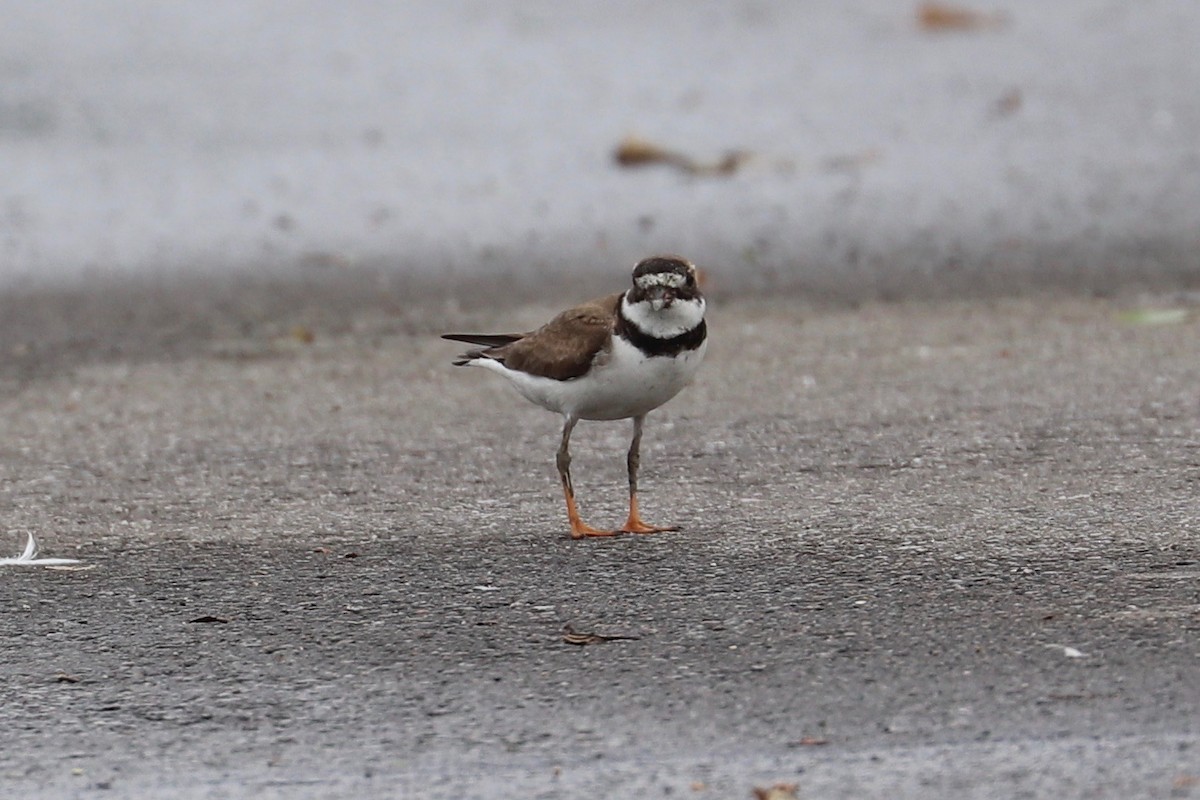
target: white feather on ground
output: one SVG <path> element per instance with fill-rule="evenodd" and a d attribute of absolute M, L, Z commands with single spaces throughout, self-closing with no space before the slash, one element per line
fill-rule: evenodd
<path fill-rule="evenodd" d="M 0 558 L 0 566 L 52 566 L 76 564 L 80 563 L 78 559 L 62 558 L 37 558 L 38 546 L 33 533 L 28 533 L 28 540 L 22 555 L 12 558 Z"/>

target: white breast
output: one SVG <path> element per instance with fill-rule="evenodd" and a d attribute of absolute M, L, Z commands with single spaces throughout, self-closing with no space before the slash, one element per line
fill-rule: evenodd
<path fill-rule="evenodd" d="M 665 339 L 684 334 L 698 326 L 704 318 L 706 303 L 702 297 L 686 301 L 675 302 L 669 307 L 661 307 L 656 309 L 650 301 L 631 303 L 627 296 L 622 298 L 622 312 L 626 318 L 642 331 L 651 336 Z"/>

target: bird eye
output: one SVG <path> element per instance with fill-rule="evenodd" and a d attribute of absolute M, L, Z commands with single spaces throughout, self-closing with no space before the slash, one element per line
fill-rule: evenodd
<path fill-rule="evenodd" d="M 690 288 L 694 287 L 696 283 L 696 277 L 694 272 L 688 271 L 686 278 L 686 286 Z"/>

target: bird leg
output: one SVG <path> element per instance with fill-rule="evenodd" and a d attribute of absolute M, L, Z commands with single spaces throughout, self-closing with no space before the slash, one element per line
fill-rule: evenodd
<path fill-rule="evenodd" d="M 615 531 L 609 531 L 593 528 L 582 521 L 576 506 L 572 481 L 569 470 L 571 459 L 569 451 L 569 438 L 574 427 L 578 421 L 578 417 L 568 416 L 565 422 L 563 430 L 561 444 L 556 457 L 556 463 L 563 487 L 571 530 L 572 539 L 578 539 L 591 536 L 609 536 L 614 535 Z"/>
<path fill-rule="evenodd" d="M 645 523 L 640 517 L 637 500 L 637 476 L 640 464 L 640 445 L 645 414 L 633 418 L 634 432 L 627 458 L 627 464 L 629 483 L 630 505 L 628 519 L 619 531 L 630 533 L 648 533 L 680 530 L 678 526 L 656 526 Z"/>

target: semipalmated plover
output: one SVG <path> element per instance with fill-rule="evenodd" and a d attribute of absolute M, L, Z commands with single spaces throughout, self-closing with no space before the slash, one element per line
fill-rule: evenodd
<path fill-rule="evenodd" d="M 544 408 L 564 415 L 564 425 L 556 462 L 562 483 L 572 538 L 679 530 L 647 524 L 639 516 L 637 492 L 640 444 L 645 414 L 670 400 L 693 379 L 706 351 L 705 301 L 699 289 L 695 266 L 678 256 L 655 256 L 640 261 L 633 270 L 631 289 L 567 309 L 533 332 L 518 334 L 445 334 L 443 338 L 481 346 L 463 354 L 453 364 L 485 367 L 506 377 L 523 396 Z M 570 472 L 569 438 L 579 420 L 615 420 L 629 418 L 633 420 L 633 435 L 627 459 L 629 486 L 629 514 L 622 528 L 602 531 L 583 523 L 578 512 Z"/>

